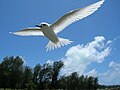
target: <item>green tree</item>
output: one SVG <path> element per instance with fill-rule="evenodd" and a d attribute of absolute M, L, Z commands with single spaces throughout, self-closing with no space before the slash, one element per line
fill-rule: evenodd
<path fill-rule="evenodd" d="M 87 86 L 88 84 L 88 89 L 94 89 L 94 77 L 90 76 L 88 78 Z"/>
<path fill-rule="evenodd" d="M 7 88 L 16 88 L 20 82 L 20 76 L 21 78 L 23 68 L 21 67 L 23 67 L 23 63 L 24 63 L 22 58 L 18 56 L 16 57 L 6 57 L 4 58 L 2 63 L 0 65 L 0 72 L 1 70 L 0 77 L 0 87 Z"/>
<path fill-rule="evenodd" d="M 64 65 L 62 61 L 57 61 L 53 63 L 52 78 L 52 88 L 53 88 L 57 89 L 58 87 L 58 79 L 59 73 L 61 69 Z"/>
<path fill-rule="evenodd" d="M 94 79 L 94 90 L 98 90 L 97 89 L 99 86 L 98 82 L 98 78 L 96 76 Z"/>
<path fill-rule="evenodd" d="M 39 73 L 39 89 L 48 89 L 50 87 L 50 83 L 52 75 L 52 65 L 49 63 L 45 63 L 42 67 Z"/>
<path fill-rule="evenodd" d="M 83 90 L 85 86 L 84 83 L 84 75 L 81 75 L 79 78 L 78 86 L 79 90 Z"/>
<path fill-rule="evenodd" d="M 77 72 L 73 72 L 70 76 L 69 85 L 69 89 L 72 90 L 77 90 L 78 89 L 79 79 L 79 74 Z"/>
<path fill-rule="evenodd" d="M 36 86 L 34 87 L 38 88 L 40 76 L 39 78 L 40 75 L 39 75 L 41 71 L 42 66 L 39 64 L 37 64 L 34 68 L 34 70 L 33 81 Z"/>
<path fill-rule="evenodd" d="M 33 82 L 33 77 L 32 68 L 28 67 L 30 66 L 25 66 L 24 71 L 22 75 L 21 82 L 22 80 L 23 88 L 28 88 L 29 90 L 35 88 L 35 86 Z"/>
<path fill-rule="evenodd" d="M 68 84 L 67 81 L 68 83 L 68 76 L 67 78 L 64 74 L 63 77 L 62 75 L 58 81 L 59 83 L 59 88 L 62 89 L 67 89 L 68 87 L 67 88 Z"/>
<path fill-rule="evenodd" d="M 13 88 L 33 90 L 34 89 L 42 90 L 47 89 L 60 89 L 77 90 L 89 90 L 94 89 L 92 90 L 97 90 L 98 86 L 101 87 L 102 87 L 102 85 L 98 85 L 98 79 L 97 77 L 87 76 L 83 76 L 85 75 L 79 76 L 80 75 L 76 72 L 74 72 L 70 75 L 66 76 L 65 75 L 61 76 L 59 74 L 61 69 L 64 65 L 65 64 L 61 61 L 56 61 L 53 63 L 46 63 L 43 65 L 38 64 L 33 68 L 32 68 L 28 66 L 24 66 L 23 63 L 23 58 L 18 56 L 16 57 L 6 57 L 2 60 L 4 61 L 0 63 L 0 88 Z M 107 87 L 106 85 L 105 87 Z"/>

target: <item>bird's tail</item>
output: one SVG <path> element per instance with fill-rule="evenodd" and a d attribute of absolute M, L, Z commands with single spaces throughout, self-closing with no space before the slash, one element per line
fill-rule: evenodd
<path fill-rule="evenodd" d="M 48 43 L 46 46 L 46 51 L 50 51 L 61 47 L 72 43 L 73 42 L 68 39 L 60 38 L 59 37 L 59 42 L 56 43 L 56 44 L 50 41 Z"/>

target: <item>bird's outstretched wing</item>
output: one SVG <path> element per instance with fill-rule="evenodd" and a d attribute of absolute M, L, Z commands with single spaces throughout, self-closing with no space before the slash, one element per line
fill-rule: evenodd
<path fill-rule="evenodd" d="M 86 17 L 90 15 L 96 11 L 103 3 L 105 0 L 100 0 L 100 1 L 90 5 L 84 8 L 78 9 L 70 12 L 66 14 L 59 19 L 54 23 L 51 25 L 51 28 L 56 32 L 54 33 L 59 33 L 61 31 L 69 25 L 75 22 L 76 21 L 77 21 Z"/>
<path fill-rule="evenodd" d="M 22 30 L 15 32 L 9 32 L 16 35 L 25 36 L 44 36 L 44 35 L 41 30 L 40 28 L 36 27 L 28 27 L 30 28 L 26 28 Z"/>

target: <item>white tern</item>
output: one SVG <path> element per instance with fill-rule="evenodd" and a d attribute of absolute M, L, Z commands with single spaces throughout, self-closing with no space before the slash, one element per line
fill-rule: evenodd
<path fill-rule="evenodd" d="M 48 38 L 50 40 L 46 46 L 47 50 L 48 51 L 52 50 L 56 48 L 58 48 L 62 46 L 70 44 L 71 42 L 73 42 L 68 39 L 61 38 L 57 36 L 57 34 L 67 27 L 69 25 L 75 22 L 88 16 L 95 12 L 103 3 L 106 0 L 101 0 L 95 3 L 90 5 L 83 8 L 78 9 L 71 11 L 64 15 L 59 19 L 52 24 L 44 23 L 38 24 L 40 25 L 34 25 L 37 27 L 32 27 L 26 28 L 22 30 L 15 32 L 9 32 L 16 35 L 25 36 L 35 36 L 39 35 L 40 36 L 44 36 Z"/>

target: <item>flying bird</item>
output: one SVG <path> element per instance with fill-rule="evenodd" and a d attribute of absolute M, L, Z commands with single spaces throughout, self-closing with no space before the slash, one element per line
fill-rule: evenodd
<path fill-rule="evenodd" d="M 90 15 L 96 11 L 103 3 L 106 0 L 101 0 L 95 3 L 90 5 L 83 8 L 78 9 L 71 11 L 64 15 L 59 19 L 52 24 L 49 24 L 44 22 L 38 25 L 34 25 L 37 27 L 32 27 L 26 28 L 22 30 L 15 32 L 9 32 L 16 35 L 25 36 L 44 36 L 48 38 L 49 40 L 48 44 L 46 46 L 47 49 L 46 50 L 48 51 L 56 49 L 62 46 L 67 45 L 73 42 L 68 39 L 61 38 L 56 35 L 63 30 L 68 26 L 73 23 L 86 17 Z"/>

